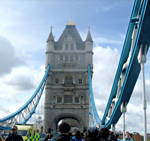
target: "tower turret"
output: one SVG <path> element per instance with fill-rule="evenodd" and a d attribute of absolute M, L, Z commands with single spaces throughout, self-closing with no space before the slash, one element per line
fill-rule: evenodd
<path fill-rule="evenodd" d="M 47 42 L 47 43 L 51 41 L 53 42 L 54 41 L 54 37 L 52 31 L 52 26 L 51 29 Z"/>
<path fill-rule="evenodd" d="M 55 45 L 54 37 L 52 32 L 52 28 L 51 26 L 51 30 L 47 40 L 47 44 L 46 53 L 46 67 L 48 63 L 49 65 L 51 60 L 52 55 L 50 55 L 54 50 L 54 43 Z"/>
<path fill-rule="evenodd" d="M 93 46 L 93 42 L 92 37 L 90 31 L 90 30 L 89 28 L 85 42 L 85 46 L 87 51 L 92 51 Z"/>
<path fill-rule="evenodd" d="M 90 30 L 88 30 L 88 33 L 85 41 L 88 42 L 92 42 L 93 44 L 93 41 L 91 35 Z"/>
<path fill-rule="evenodd" d="M 87 36 L 85 41 L 86 55 L 86 64 L 92 64 L 93 60 L 92 60 L 93 58 L 92 57 L 93 55 L 93 42 L 92 37 L 90 31 L 90 27 L 88 30 Z M 91 58 L 92 58 L 91 60 L 90 58 Z"/>

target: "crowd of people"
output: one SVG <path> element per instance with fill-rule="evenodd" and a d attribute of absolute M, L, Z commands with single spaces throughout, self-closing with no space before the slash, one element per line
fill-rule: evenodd
<path fill-rule="evenodd" d="M 88 129 L 81 132 L 80 129 L 76 128 L 75 127 L 72 131 L 69 124 L 65 122 L 62 122 L 58 127 L 58 132 L 54 134 L 50 132 L 48 132 L 46 136 L 41 140 L 39 135 L 37 136 L 38 138 L 29 137 L 26 141 L 118 141 L 118 135 L 115 134 L 108 129 L 106 128 L 101 128 L 101 129 L 94 127 Z M 17 126 L 14 126 L 11 131 L 11 132 L 6 139 L 4 139 L 1 137 L 0 136 L 0 141 L 23 141 L 23 140 L 22 136 L 17 134 Z M 127 131 L 126 141 L 133 141 L 133 140 L 128 132 Z"/>

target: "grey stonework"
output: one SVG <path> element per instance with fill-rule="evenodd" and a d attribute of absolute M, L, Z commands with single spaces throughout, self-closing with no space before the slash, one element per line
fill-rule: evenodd
<path fill-rule="evenodd" d="M 76 25 L 66 25 L 65 29 L 59 39 L 56 42 L 51 31 L 47 41 L 46 56 L 46 67 L 49 63 L 52 69 L 51 69 L 46 85 L 45 92 L 44 119 L 44 123 L 45 129 L 51 128 L 55 130 L 57 125 L 59 121 L 63 119 L 68 121 L 71 125 L 82 128 L 84 127 L 88 127 L 89 123 L 89 107 L 88 84 L 88 80 L 87 69 L 89 63 L 92 66 L 93 59 L 92 61 L 93 53 L 92 51 L 93 47 L 93 42 L 89 31 L 88 35 L 85 41 L 82 40 L 75 26 Z"/>

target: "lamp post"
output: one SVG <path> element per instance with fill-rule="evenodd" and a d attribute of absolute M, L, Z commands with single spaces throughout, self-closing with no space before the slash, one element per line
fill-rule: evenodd
<path fill-rule="evenodd" d="M 125 141 L 125 127 L 126 129 L 125 124 L 125 115 L 127 110 L 126 105 L 126 103 L 124 101 L 121 106 L 121 111 L 123 115 L 123 141 Z"/>
<path fill-rule="evenodd" d="M 139 57 L 139 62 L 141 65 L 142 74 L 143 86 L 143 104 L 144 118 L 144 141 L 147 141 L 147 113 L 146 115 L 147 105 L 146 93 L 145 86 L 145 70 L 144 65 L 146 62 L 146 55 L 148 47 L 147 45 L 143 46 L 144 45 L 141 45 Z"/>

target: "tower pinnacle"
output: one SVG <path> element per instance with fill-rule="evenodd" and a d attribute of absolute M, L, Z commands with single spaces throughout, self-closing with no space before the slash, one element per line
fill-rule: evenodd
<path fill-rule="evenodd" d="M 54 41 L 54 37 L 52 31 L 52 25 L 50 28 L 50 32 L 47 42 L 52 41 Z"/>
<path fill-rule="evenodd" d="M 90 31 L 90 27 L 89 27 L 87 36 L 85 41 L 93 42 Z"/>

